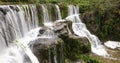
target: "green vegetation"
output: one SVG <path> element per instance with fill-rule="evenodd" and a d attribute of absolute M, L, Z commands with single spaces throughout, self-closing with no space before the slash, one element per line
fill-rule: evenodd
<path fill-rule="evenodd" d="M 90 48 L 89 44 L 88 46 L 81 44 L 82 43 L 78 40 L 80 39 L 70 38 L 71 37 L 64 35 L 59 36 L 61 37 L 64 42 L 64 50 L 66 59 L 68 59 L 72 61 L 76 61 L 76 60 L 80 59 L 81 54 L 86 54 L 90 52 Z M 85 46 L 86 49 L 84 49 Z"/>
<path fill-rule="evenodd" d="M 43 16 L 42 7 L 38 4 L 36 5 L 37 9 L 37 12 L 39 23 L 40 26 L 43 25 L 42 16 L 43 18 L 42 14 Z"/>
<path fill-rule="evenodd" d="M 103 63 L 100 61 L 96 60 L 96 59 L 91 57 L 87 55 L 82 55 L 81 57 L 83 61 L 82 63 Z"/>
<path fill-rule="evenodd" d="M 22 2 L 23 3 L 35 3 L 33 4 L 38 3 L 51 3 L 55 4 L 58 3 L 62 3 L 75 4 L 76 5 L 77 4 L 84 5 L 88 5 L 89 4 L 89 0 L 0 0 L 1 2 L 5 2 L 18 3 Z"/>
<path fill-rule="evenodd" d="M 63 9 L 61 11 L 61 15 L 63 19 L 67 17 L 68 15 L 68 4 L 64 3 L 65 4 L 59 4 L 60 9 Z"/>
<path fill-rule="evenodd" d="M 82 20 L 86 25 L 89 30 L 94 34 L 98 36 L 100 39 L 105 41 L 109 39 L 112 40 L 120 41 L 120 0 L 88 0 L 0 0 L 0 4 L 21 4 L 25 3 L 30 4 L 37 4 L 37 9 L 38 13 L 39 23 L 40 25 L 44 25 L 42 23 L 42 15 L 43 15 L 41 11 L 43 11 L 38 3 L 42 3 L 40 4 L 47 3 L 53 3 L 48 5 L 50 5 L 49 10 L 51 10 L 47 12 L 52 13 L 53 13 L 52 16 L 56 17 L 56 11 L 53 5 L 51 4 L 58 4 L 61 10 L 62 19 L 63 18 L 65 18 L 68 14 L 68 7 L 67 7 L 69 4 L 78 5 L 81 15 Z M 101 63 L 101 62 L 89 56 L 91 46 L 89 45 L 91 44 L 84 45 L 86 44 L 81 43 L 81 41 L 77 38 L 72 38 L 66 35 L 61 35 L 60 38 L 62 38 L 63 42 L 64 43 L 57 44 L 57 51 L 54 50 L 54 47 L 49 48 L 45 49 L 41 49 L 39 52 L 41 53 L 41 60 L 49 60 L 49 57 L 49 53 L 51 58 L 53 59 L 50 59 L 51 62 L 54 63 L 53 57 L 56 55 L 58 56 L 58 60 L 60 63 L 64 63 L 64 59 L 65 61 L 65 63 L 69 63 L 73 61 L 73 62 L 78 60 L 81 59 L 83 63 Z M 54 20 L 55 20 L 55 18 L 51 18 Z"/>
<path fill-rule="evenodd" d="M 102 0 L 98 1 L 92 1 L 90 2 L 90 6 L 87 11 L 87 8 L 85 11 L 82 15 L 83 22 L 85 22 L 88 28 L 92 33 L 97 35 L 100 39 L 105 40 L 109 39 L 110 40 L 120 41 L 120 27 L 119 29 L 120 25 L 120 17 L 119 19 L 120 13 L 120 8 L 119 10 L 120 4 L 119 6 L 120 2 L 120 1 L 115 1 L 111 0 L 107 1 L 109 0 Z"/>
<path fill-rule="evenodd" d="M 70 4 L 75 3 L 83 2 L 83 0 L 0 0 L 3 2 L 27 2 L 36 3 L 34 2 L 43 3 L 59 3 L 63 2 L 72 3 Z M 84 0 L 86 1 L 88 0 Z"/>

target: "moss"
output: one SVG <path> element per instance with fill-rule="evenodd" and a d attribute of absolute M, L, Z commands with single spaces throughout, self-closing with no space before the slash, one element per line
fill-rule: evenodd
<path fill-rule="evenodd" d="M 48 12 L 52 21 L 58 20 L 57 19 L 57 13 L 56 8 L 54 4 L 49 4 L 51 3 L 47 4 L 48 8 Z"/>
<path fill-rule="evenodd" d="M 80 39 L 74 38 L 69 38 L 71 37 L 64 35 L 59 36 L 63 39 L 64 43 L 64 50 L 65 58 L 70 60 L 71 61 L 76 61 L 80 59 L 82 54 L 89 54 L 91 49 L 91 48 L 90 44 L 86 45 L 85 45 L 78 40 Z"/>
<path fill-rule="evenodd" d="M 62 19 L 66 18 L 68 15 L 68 4 L 64 3 L 60 4 L 59 3 L 60 10 L 61 8 L 61 13 Z"/>
<path fill-rule="evenodd" d="M 37 3 L 36 8 L 37 6 L 37 12 L 39 23 L 40 27 L 41 26 L 43 25 L 43 21 L 42 16 L 43 18 L 42 8 L 39 3 L 38 5 Z"/>
<path fill-rule="evenodd" d="M 56 8 L 54 4 L 48 3 L 50 4 L 44 4 L 47 6 L 48 12 L 47 10 L 49 17 L 50 15 L 50 20 L 53 21 L 57 20 L 57 13 Z M 40 26 L 44 25 L 43 24 L 43 11 L 41 5 L 42 4 L 38 4 L 36 5 L 37 7 L 37 11 L 39 23 Z"/>

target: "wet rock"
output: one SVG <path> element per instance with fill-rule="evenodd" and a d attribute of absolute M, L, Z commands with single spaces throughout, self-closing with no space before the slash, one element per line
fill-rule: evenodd
<path fill-rule="evenodd" d="M 53 54 L 58 51 L 57 50 L 54 50 L 54 47 L 57 47 L 56 45 L 62 42 L 62 40 L 60 38 L 54 38 L 54 39 L 40 39 L 40 40 L 38 40 L 39 42 L 33 45 L 33 51 L 34 51 L 34 53 L 38 57 L 38 60 L 40 61 L 40 63 L 49 63 L 50 61 L 53 62 L 53 60 L 52 59 L 54 59 L 53 57 L 55 56 Z M 49 58 L 49 54 L 50 54 L 51 59 Z M 58 56 L 60 53 L 56 53 Z M 49 61 L 49 60 L 51 60 Z M 60 59 L 61 59 L 61 58 Z"/>
<path fill-rule="evenodd" d="M 6 10 L 2 8 L 0 8 L 0 10 L 5 16 L 7 14 Z"/>
<path fill-rule="evenodd" d="M 15 6 L 9 6 L 12 10 L 16 10 L 18 13 L 19 9 L 19 8 Z"/>
<path fill-rule="evenodd" d="M 85 37 L 81 37 L 74 35 L 69 35 L 70 38 L 78 39 L 82 44 L 87 45 L 89 44 L 89 40 Z"/>
<path fill-rule="evenodd" d="M 63 23 L 58 23 L 54 28 L 54 32 L 60 34 L 67 34 L 67 27 L 66 29 L 67 24 Z"/>
<path fill-rule="evenodd" d="M 72 22 L 68 21 L 64 21 L 66 22 L 61 22 L 55 23 L 55 25 L 53 27 L 53 31 L 59 35 L 64 34 L 69 34 L 73 33 L 72 28 Z"/>
<path fill-rule="evenodd" d="M 39 32 L 41 34 L 43 34 L 45 31 L 45 29 L 40 29 Z"/>
<path fill-rule="evenodd" d="M 70 35 L 64 35 L 70 39 L 75 39 L 80 41 L 80 43 L 84 44 L 82 45 L 86 45 L 90 44 L 88 39 L 85 37 L 80 37 L 72 34 Z M 63 35 L 60 35 L 62 36 L 59 36 L 61 39 Z"/>
<path fill-rule="evenodd" d="M 46 33 L 47 28 L 45 27 L 41 27 L 41 30 L 40 28 L 38 36 L 40 36 L 44 35 L 45 31 Z"/>

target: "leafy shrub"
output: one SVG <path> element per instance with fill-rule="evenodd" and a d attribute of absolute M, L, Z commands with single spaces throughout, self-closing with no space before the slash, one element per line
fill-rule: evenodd
<path fill-rule="evenodd" d="M 83 62 L 88 63 L 102 63 L 100 61 L 96 60 L 96 59 L 91 57 L 87 55 L 82 55 L 81 57 L 83 61 Z"/>

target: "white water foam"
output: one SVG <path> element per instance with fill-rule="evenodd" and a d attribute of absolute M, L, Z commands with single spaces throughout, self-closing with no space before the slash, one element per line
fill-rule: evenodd
<path fill-rule="evenodd" d="M 113 49 L 120 48 L 120 42 L 114 41 L 108 41 L 104 43 L 105 46 L 110 48 Z"/>

